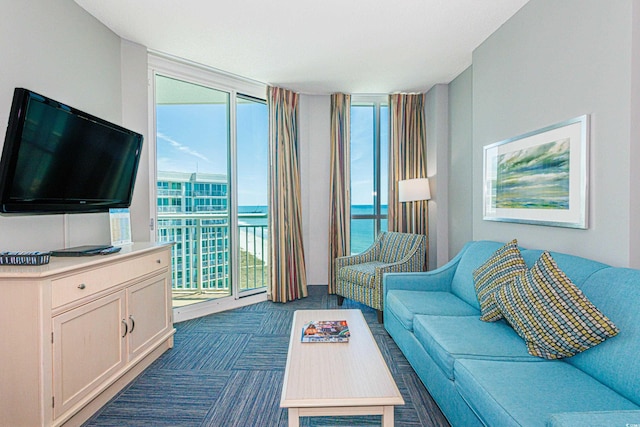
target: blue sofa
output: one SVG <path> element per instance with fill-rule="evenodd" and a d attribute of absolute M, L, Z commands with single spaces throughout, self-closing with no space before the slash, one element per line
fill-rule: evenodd
<path fill-rule="evenodd" d="M 558 266 L 597 308 L 616 324 L 620 331 L 617 336 L 572 357 L 555 360 L 543 359 L 529 355 L 524 341 L 505 321 L 485 322 L 480 320 L 480 308 L 475 292 L 473 272 L 504 245 L 498 242 L 479 241 L 468 243 L 454 259 L 437 270 L 418 273 L 389 273 L 384 276 L 384 326 L 411 364 L 452 426 L 603 426 L 640 427 L 640 270 L 617 268 L 576 256 L 551 252 Z M 531 267 L 544 251 L 520 249 L 527 266 Z"/>

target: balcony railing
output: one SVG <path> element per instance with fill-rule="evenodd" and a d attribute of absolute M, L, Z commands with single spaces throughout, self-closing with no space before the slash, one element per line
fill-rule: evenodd
<path fill-rule="evenodd" d="M 181 190 L 177 189 L 172 189 L 158 188 L 157 191 L 157 195 L 158 197 L 165 196 L 181 196 L 182 192 Z"/>
<path fill-rule="evenodd" d="M 226 213 L 198 213 L 192 214 L 159 212 L 158 217 L 158 235 L 160 241 L 171 241 L 175 243 L 172 249 L 172 287 L 174 294 L 211 294 L 212 297 L 230 295 L 230 277 L 231 267 L 229 219 Z M 239 258 L 239 292 L 248 291 L 266 287 L 269 279 L 268 268 L 267 235 L 267 213 L 240 214 L 238 230 Z"/>

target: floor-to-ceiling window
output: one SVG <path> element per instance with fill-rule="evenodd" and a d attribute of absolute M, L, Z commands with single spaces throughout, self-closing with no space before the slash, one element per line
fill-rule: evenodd
<path fill-rule="evenodd" d="M 389 142 L 389 109 L 386 97 L 361 96 L 353 96 L 351 110 L 351 233 L 351 252 L 355 254 L 363 251 L 371 245 L 380 231 L 387 231 L 388 170 Z"/>
<path fill-rule="evenodd" d="M 254 93 L 246 94 L 224 81 L 208 80 L 206 69 L 195 74 L 185 73 L 178 66 L 176 70 L 150 69 L 154 91 L 153 102 L 156 191 L 155 197 L 157 241 L 172 241 L 172 284 L 174 309 L 212 301 L 235 300 L 247 296 L 265 292 L 268 280 L 267 261 L 268 139 L 268 120 L 266 102 Z"/>

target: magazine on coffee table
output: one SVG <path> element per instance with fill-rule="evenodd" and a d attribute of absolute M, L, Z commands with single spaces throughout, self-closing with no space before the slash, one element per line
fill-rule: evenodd
<path fill-rule="evenodd" d="M 348 342 L 350 334 L 348 325 L 346 320 L 330 320 L 326 321 L 312 321 L 308 322 L 303 326 L 302 333 L 301 342 Z"/>

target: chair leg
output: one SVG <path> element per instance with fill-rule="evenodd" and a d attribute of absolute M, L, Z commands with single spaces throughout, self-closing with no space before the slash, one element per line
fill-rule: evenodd
<path fill-rule="evenodd" d="M 383 324 L 383 311 L 381 310 L 377 310 L 377 317 L 378 323 Z"/>
<path fill-rule="evenodd" d="M 342 306 L 344 301 L 344 296 L 339 295 L 335 295 L 337 296 L 337 304 L 338 306 Z"/>

